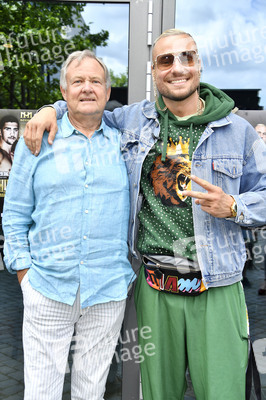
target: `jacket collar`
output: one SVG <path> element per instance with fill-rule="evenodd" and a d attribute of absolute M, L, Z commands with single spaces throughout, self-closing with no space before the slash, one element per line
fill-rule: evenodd
<path fill-rule="evenodd" d="M 144 114 L 146 118 L 151 119 L 158 119 L 158 114 L 155 108 L 155 102 L 144 101 L 143 107 L 142 108 L 143 114 Z"/>
<path fill-rule="evenodd" d="M 230 113 L 229 115 L 218 120 L 210 122 L 208 125 L 208 127 L 212 128 L 214 127 L 218 127 L 225 126 L 232 123 L 232 121 L 230 117 Z"/>

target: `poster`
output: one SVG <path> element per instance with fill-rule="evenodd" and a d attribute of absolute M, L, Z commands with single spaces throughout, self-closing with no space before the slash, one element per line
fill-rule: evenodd
<path fill-rule="evenodd" d="M 4 198 L 9 175 L 12 166 L 14 155 L 16 145 L 20 136 L 23 135 L 26 123 L 30 120 L 35 113 L 35 110 L 19 110 L 1 109 L 0 112 L 0 198 Z M 3 202 L 2 199 L 0 200 L 1 206 L 1 213 L 2 211 L 2 204 Z"/>
<path fill-rule="evenodd" d="M 20 136 L 22 136 L 25 128 L 26 123 L 31 119 L 36 112 L 36 110 L 22 110 L 4 109 L 0 109 L 0 270 L 4 268 L 3 261 L 3 248 L 4 238 L 2 228 L 2 214 L 3 210 L 4 198 L 8 181 L 9 174 L 12 166 L 16 145 Z"/>

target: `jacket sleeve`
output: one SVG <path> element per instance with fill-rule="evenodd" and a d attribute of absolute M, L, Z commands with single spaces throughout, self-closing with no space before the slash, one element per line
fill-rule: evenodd
<path fill-rule="evenodd" d="M 56 111 L 57 119 L 62 119 L 63 116 L 66 111 L 68 111 L 67 103 L 65 101 L 61 100 L 60 100 L 51 105 Z"/>
<path fill-rule="evenodd" d="M 139 103 L 135 103 L 131 105 L 124 105 L 126 106 L 116 108 L 112 112 L 105 110 L 103 115 L 103 119 L 106 124 L 117 129 L 122 131 L 128 127 L 129 121 L 138 118 L 141 113 L 142 115 L 142 109 L 147 102 L 148 101 L 143 101 Z M 66 101 L 60 100 L 49 106 L 53 107 L 56 111 L 57 119 L 61 119 L 66 111 L 68 110 Z"/>
<path fill-rule="evenodd" d="M 127 129 L 131 130 L 136 124 L 136 120 L 139 121 L 140 125 L 143 126 L 142 110 L 147 102 L 145 99 L 144 101 L 131 104 L 132 105 L 126 105 L 122 107 L 115 108 L 112 112 L 108 111 L 104 111 L 103 118 L 106 124 L 119 130 L 123 132 Z M 134 122 L 132 127 L 133 120 Z"/>
<path fill-rule="evenodd" d="M 252 227 L 266 225 L 266 145 L 261 139 L 256 137 L 252 144 L 248 146 L 248 150 L 246 153 L 244 161 L 243 172 L 241 179 L 240 193 L 236 195 L 232 194 L 237 203 L 237 215 L 235 222 L 244 227 Z"/>
<path fill-rule="evenodd" d="M 29 229 L 33 222 L 31 217 L 34 206 L 34 197 L 32 181 L 32 169 L 34 162 L 33 156 L 25 145 L 23 138 L 21 138 L 16 148 L 15 155 L 8 183 L 4 202 L 3 217 L 2 221 L 5 240 L 4 245 L 4 261 L 9 272 L 14 273 L 19 270 L 31 267 L 31 258 L 28 237 Z"/>

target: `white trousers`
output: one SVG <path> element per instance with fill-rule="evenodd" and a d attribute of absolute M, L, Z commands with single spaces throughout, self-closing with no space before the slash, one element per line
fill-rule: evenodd
<path fill-rule="evenodd" d="M 118 339 L 124 315 L 126 299 L 118 302 L 113 301 L 81 309 L 79 291 L 73 307 L 47 298 L 32 288 L 26 274 L 21 283 L 24 305 L 23 332 L 24 366 L 24 373 L 25 387 L 24 400 L 61 400 L 62 396 L 65 373 L 68 369 L 68 355 L 70 350 L 72 354 L 73 362 L 71 370 L 71 400 L 102 400 L 104 395 L 106 382 L 109 369 Z"/>

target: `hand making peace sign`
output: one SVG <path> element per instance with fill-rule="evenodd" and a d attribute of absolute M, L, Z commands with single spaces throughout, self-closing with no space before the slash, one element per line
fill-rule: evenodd
<path fill-rule="evenodd" d="M 231 207 L 234 201 L 232 197 L 224 192 L 221 188 L 212 184 L 207 181 L 192 175 L 190 179 L 199 185 L 208 192 L 202 192 L 190 190 L 187 190 L 182 193 L 186 196 L 189 196 L 196 199 L 195 202 L 196 204 L 200 205 L 202 210 L 217 218 L 231 218 Z"/>

